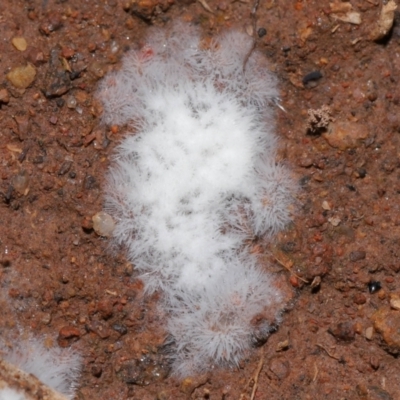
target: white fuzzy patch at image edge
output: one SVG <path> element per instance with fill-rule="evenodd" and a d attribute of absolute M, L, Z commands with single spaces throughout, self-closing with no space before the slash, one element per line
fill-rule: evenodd
<path fill-rule="evenodd" d="M 47 386 L 64 395 L 71 400 L 74 397 L 77 381 L 80 375 L 81 365 L 81 356 L 75 351 L 71 349 L 64 349 L 57 347 L 47 348 L 39 339 L 31 339 L 29 340 L 21 340 L 10 347 L 4 343 L 0 343 L 0 357 L 9 363 L 29 374 L 32 374 Z"/>

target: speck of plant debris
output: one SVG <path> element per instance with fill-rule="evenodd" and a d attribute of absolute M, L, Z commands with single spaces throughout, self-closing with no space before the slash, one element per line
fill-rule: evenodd
<path fill-rule="evenodd" d="M 350 191 L 355 192 L 356 190 L 355 186 L 350 184 L 347 184 L 346 186 Z"/>
<path fill-rule="evenodd" d="M 305 75 L 302 80 L 302 83 L 305 85 L 311 81 L 315 81 L 321 79 L 323 75 L 322 74 L 319 70 L 315 70 Z"/>

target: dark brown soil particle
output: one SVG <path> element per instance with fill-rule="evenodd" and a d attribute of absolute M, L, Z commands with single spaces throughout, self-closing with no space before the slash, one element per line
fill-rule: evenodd
<path fill-rule="evenodd" d="M 355 328 L 353 323 L 351 322 L 341 322 L 336 325 L 328 330 L 338 341 L 349 342 L 354 340 L 355 338 Z"/>

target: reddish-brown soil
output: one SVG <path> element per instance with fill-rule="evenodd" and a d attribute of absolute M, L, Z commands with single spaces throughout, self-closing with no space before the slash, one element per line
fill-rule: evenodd
<path fill-rule="evenodd" d="M 76 399 L 132 400 L 203 399 L 249 399 L 256 383 L 255 399 L 400 399 L 400 313 L 399 309 L 400 201 L 400 14 L 395 13 L 395 27 L 380 41 L 371 40 L 382 8 L 381 1 L 354 0 L 330 5 L 329 1 L 261 0 L 257 14 L 257 28 L 266 28 L 266 35 L 257 38 L 257 49 L 267 56 L 280 82 L 283 111 L 277 108 L 278 132 L 282 145 L 280 156 L 291 167 L 300 184 L 293 224 L 272 245 L 263 245 L 266 261 L 296 289 L 296 295 L 276 332 L 237 369 L 217 371 L 180 382 L 170 377 L 164 344 L 163 317 L 157 310 L 157 296 L 145 297 L 132 265 L 120 254 L 107 251 L 108 239 L 98 237 L 91 227 L 91 217 L 102 208 L 102 187 L 113 148 L 122 136 L 122 129 L 101 126 L 94 95 L 99 79 L 109 70 L 117 67 L 125 51 L 140 47 L 150 25 L 162 26 L 176 19 L 197 24 L 208 37 L 232 26 L 251 33 L 250 1 L 207 0 L 211 13 L 200 2 L 156 0 L 145 1 L 3 0 L 0 6 L 0 234 L 1 336 L 8 339 L 23 335 L 51 338 L 57 346 L 73 346 L 82 353 L 84 362 Z M 6 76 L 12 69 L 30 63 L 37 73 L 28 88 L 17 88 Z M 330 107 L 332 121 L 325 121 L 329 131 L 310 130 L 307 110 L 325 107 Z M 362 17 L 358 25 L 336 19 L 338 8 L 352 10 Z M 20 36 L 28 42 L 26 51 L 18 50 L 11 41 Z M 314 80 L 302 79 L 315 70 L 323 75 Z"/>

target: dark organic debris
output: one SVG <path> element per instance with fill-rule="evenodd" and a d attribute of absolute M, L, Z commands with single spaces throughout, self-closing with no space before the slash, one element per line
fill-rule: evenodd
<path fill-rule="evenodd" d="M 259 38 L 260 38 L 264 37 L 267 33 L 266 29 L 264 28 L 259 28 L 257 33 L 258 33 Z"/>
<path fill-rule="evenodd" d="M 335 326 L 328 329 L 328 332 L 334 336 L 338 341 L 349 342 L 354 340 L 355 338 L 355 331 L 353 323 L 349 322 L 341 322 L 343 323 L 339 323 Z"/>
<path fill-rule="evenodd" d="M 359 260 L 364 260 L 366 257 L 366 252 L 361 250 L 357 250 L 359 251 L 352 251 L 349 256 L 350 261 L 352 262 L 361 261 Z"/>
<path fill-rule="evenodd" d="M 370 281 L 368 284 L 368 288 L 370 293 L 373 294 L 377 292 L 381 289 L 381 283 L 378 281 Z"/>
<path fill-rule="evenodd" d="M 141 357 L 142 358 L 128 360 L 123 362 L 117 374 L 119 378 L 127 384 L 131 384 L 141 386 L 146 386 L 155 381 L 158 381 L 165 378 L 169 372 L 169 367 L 159 360 L 159 357 L 153 354 L 149 354 Z"/>
<path fill-rule="evenodd" d="M 312 81 L 316 81 L 322 78 L 323 77 L 322 73 L 318 70 L 315 70 L 305 75 L 302 80 L 302 83 L 305 85 Z"/>
<path fill-rule="evenodd" d="M 69 91 L 71 87 L 71 82 L 70 77 L 67 70 L 63 66 L 60 60 L 60 53 L 61 49 L 57 47 L 51 50 L 49 64 L 49 68 L 46 74 L 45 81 L 45 86 L 43 90 L 44 93 L 47 98 L 55 98 L 61 96 Z"/>

